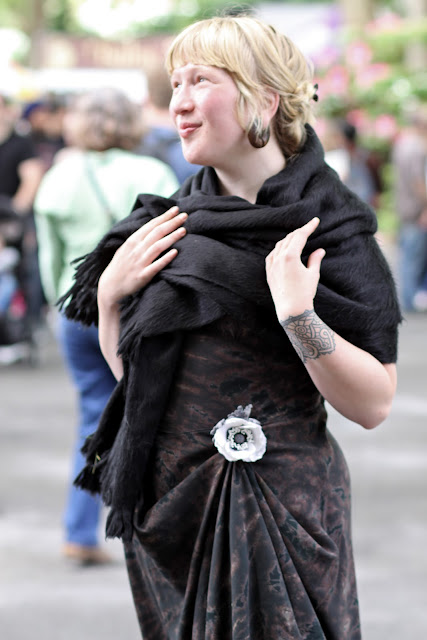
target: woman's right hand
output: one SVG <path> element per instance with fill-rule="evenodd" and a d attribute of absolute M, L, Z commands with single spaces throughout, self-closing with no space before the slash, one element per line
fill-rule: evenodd
<path fill-rule="evenodd" d="M 98 285 L 98 296 L 110 305 L 116 304 L 124 297 L 132 294 L 144 287 L 152 280 L 154 276 L 175 258 L 178 252 L 174 247 L 159 258 L 166 250 L 185 235 L 186 231 L 183 225 L 189 214 L 179 212 L 179 208 L 175 205 L 163 214 L 149 221 L 130 236 L 116 252 L 110 263 L 101 276 Z"/>

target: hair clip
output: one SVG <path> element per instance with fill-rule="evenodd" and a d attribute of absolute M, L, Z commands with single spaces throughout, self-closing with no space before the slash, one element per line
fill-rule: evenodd
<path fill-rule="evenodd" d="M 318 85 L 317 83 L 315 84 L 314 85 L 315 92 L 312 97 L 313 99 L 313 100 L 317 102 L 319 99 L 317 92 L 318 90 Z"/>

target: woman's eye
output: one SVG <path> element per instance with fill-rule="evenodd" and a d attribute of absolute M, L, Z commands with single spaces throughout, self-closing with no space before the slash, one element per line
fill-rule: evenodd
<path fill-rule="evenodd" d="M 198 82 L 203 82 L 207 80 L 204 76 L 199 76 L 197 79 Z"/>

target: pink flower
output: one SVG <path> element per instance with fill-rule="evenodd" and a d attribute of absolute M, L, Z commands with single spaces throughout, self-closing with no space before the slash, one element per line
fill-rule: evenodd
<path fill-rule="evenodd" d="M 401 17 L 394 13 L 390 12 L 386 12 L 373 21 L 367 24 L 365 28 L 367 34 L 368 33 L 377 34 L 381 31 L 385 32 L 389 31 L 395 31 L 399 29 L 403 21 Z"/>
<path fill-rule="evenodd" d="M 345 67 L 337 65 L 331 68 L 326 75 L 322 82 L 323 93 L 324 95 L 331 94 L 336 94 L 341 95 L 347 93 L 349 86 L 350 76 L 349 78 L 349 73 Z"/>
<path fill-rule="evenodd" d="M 385 63 L 375 63 L 370 65 L 364 69 L 359 70 L 356 78 L 356 82 L 359 87 L 365 89 L 369 89 L 378 82 L 387 78 L 390 74 L 390 66 Z"/>
<path fill-rule="evenodd" d="M 336 47 L 328 46 L 316 54 L 313 59 L 317 69 L 326 69 L 330 67 L 337 62 L 338 58 L 339 60 L 340 50 Z"/>
<path fill-rule="evenodd" d="M 374 131 L 376 136 L 381 138 L 388 139 L 393 139 L 396 135 L 398 131 L 398 126 L 395 117 L 389 114 L 383 114 L 378 117 L 374 122 Z"/>
<path fill-rule="evenodd" d="M 355 109 L 348 112 L 346 118 L 350 124 L 352 124 L 359 132 L 367 128 L 369 121 L 369 117 L 367 113 L 361 109 Z"/>
<path fill-rule="evenodd" d="M 320 118 L 316 118 L 315 129 L 317 134 L 320 139 L 324 138 L 327 132 L 328 124 L 326 118 L 322 118 L 318 117 Z"/>
<path fill-rule="evenodd" d="M 365 111 L 361 109 L 355 109 L 348 112 L 346 118 L 350 124 L 353 124 L 356 128 L 358 133 L 362 136 L 366 136 L 370 137 L 375 135 L 374 130 L 374 123 L 370 115 Z"/>
<path fill-rule="evenodd" d="M 369 64 L 372 58 L 372 51 L 368 44 L 362 41 L 358 41 L 350 44 L 347 48 L 345 56 L 347 64 L 354 68 L 359 69 L 364 67 Z"/>

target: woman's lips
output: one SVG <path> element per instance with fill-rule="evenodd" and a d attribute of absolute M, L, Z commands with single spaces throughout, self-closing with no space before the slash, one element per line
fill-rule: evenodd
<path fill-rule="evenodd" d="M 200 125 L 192 123 L 184 123 L 180 125 L 179 126 L 179 133 L 180 137 L 185 138 L 189 137 Z"/>

